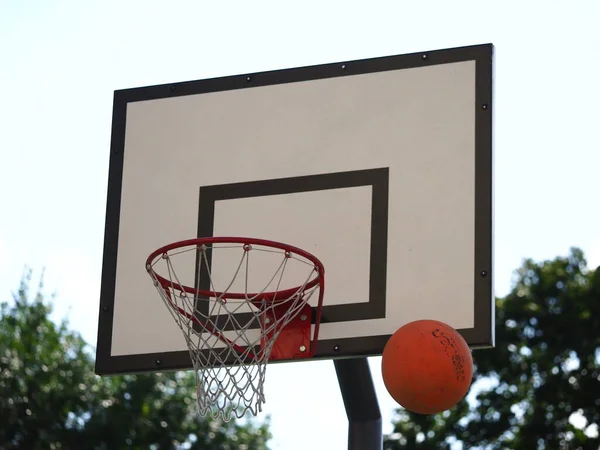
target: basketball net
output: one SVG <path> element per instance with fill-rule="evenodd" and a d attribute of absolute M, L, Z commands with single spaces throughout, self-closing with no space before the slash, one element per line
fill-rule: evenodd
<path fill-rule="evenodd" d="M 314 356 L 323 297 L 324 271 L 320 262 L 310 254 L 286 245 L 262 240 L 235 238 L 211 238 L 183 241 L 157 250 L 147 259 L 146 268 L 164 303 L 182 332 L 189 351 L 196 377 L 197 399 L 200 414 L 229 421 L 234 415 L 240 419 L 248 411 L 255 415 L 262 411 L 266 365 L 270 359 L 285 359 Z M 257 284 L 250 262 L 259 252 L 273 261 L 272 272 L 259 292 L 250 290 Z M 228 252 L 227 275 L 223 276 L 222 269 L 217 278 L 210 269 L 218 258 L 217 252 Z M 311 337 L 311 307 L 307 304 L 315 292 L 319 292 Z M 291 270 L 301 282 L 284 289 L 285 274 Z M 238 253 L 232 265 L 231 251 Z M 295 324 L 303 322 L 302 330 Z M 192 280 L 190 266 L 194 267 Z"/>

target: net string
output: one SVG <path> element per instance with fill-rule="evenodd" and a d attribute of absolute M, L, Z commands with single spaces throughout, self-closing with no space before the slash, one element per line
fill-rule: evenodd
<path fill-rule="evenodd" d="M 319 284 L 306 288 L 316 270 L 314 265 L 288 252 L 254 246 L 213 244 L 209 246 L 201 245 L 165 253 L 153 263 L 153 268 L 162 261 L 168 283 L 161 283 L 153 276 L 154 284 L 167 308 L 182 332 L 189 350 L 196 377 L 197 402 L 200 414 L 229 421 L 234 416 L 241 418 L 249 411 L 255 415 L 262 411 L 265 398 L 263 389 L 267 363 L 275 342 L 282 329 L 299 314 L 305 304 L 319 288 Z M 222 291 L 216 289 L 207 254 L 219 249 L 241 247 L 242 253 L 229 283 Z M 281 260 L 273 275 L 259 292 L 249 293 L 250 271 L 250 255 L 252 251 L 280 254 Z M 202 286 L 202 274 L 208 277 L 207 281 L 211 291 L 220 294 L 208 299 L 188 290 L 177 275 L 173 261 L 175 257 L 193 251 L 197 252 L 197 267 L 194 276 L 195 286 Z M 302 283 L 293 294 L 278 299 L 283 278 L 290 261 L 303 263 L 309 269 Z M 226 298 L 239 276 L 243 276 L 244 299 L 237 300 Z M 241 312 L 251 313 L 251 319 L 242 324 L 235 315 Z M 274 292 L 275 302 L 262 299 L 264 292 Z M 196 306 L 208 302 L 209 306 L 205 312 Z M 268 289 L 275 282 L 275 289 Z M 256 336 L 252 339 L 252 330 Z M 269 323 L 267 317 L 273 318 Z M 151 276 L 156 272 L 149 271 Z"/>

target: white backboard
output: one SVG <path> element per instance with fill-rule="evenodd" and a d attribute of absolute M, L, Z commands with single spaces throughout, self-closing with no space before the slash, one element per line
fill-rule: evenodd
<path fill-rule="evenodd" d="M 184 339 L 148 277 L 143 263 L 153 250 L 171 242 L 204 236 L 246 236 L 285 242 L 314 254 L 325 264 L 327 284 L 317 358 L 379 355 L 389 336 L 405 323 L 422 318 L 442 320 L 460 331 L 471 346 L 487 346 L 493 344 L 492 255 L 492 46 L 470 47 L 118 91 L 115 95 L 97 362 L 98 374 L 188 368 L 190 362 Z"/>

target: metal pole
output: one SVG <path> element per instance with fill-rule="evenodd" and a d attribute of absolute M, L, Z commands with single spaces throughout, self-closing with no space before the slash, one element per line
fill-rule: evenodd
<path fill-rule="evenodd" d="M 383 446 L 382 423 L 381 415 L 367 358 L 357 358 L 355 359 L 346 359 L 334 360 L 335 367 L 341 392 L 349 422 L 348 441 L 348 450 L 381 450 Z"/>

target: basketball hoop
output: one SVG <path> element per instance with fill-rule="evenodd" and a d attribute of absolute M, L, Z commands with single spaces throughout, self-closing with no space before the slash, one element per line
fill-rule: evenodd
<path fill-rule="evenodd" d="M 150 254 L 146 261 L 146 269 L 165 304 L 183 333 L 196 375 L 197 397 L 200 414 L 229 421 L 233 415 L 240 418 L 249 410 L 255 415 L 261 411 L 265 399 L 263 389 L 267 362 L 277 360 L 308 358 L 315 355 L 324 293 L 324 267 L 316 257 L 303 250 L 286 244 L 260 239 L 233 237 L 212 237 L 186 240 L 161 247 Z M 318 291 L 313 310 L 308 301 Z"/>

